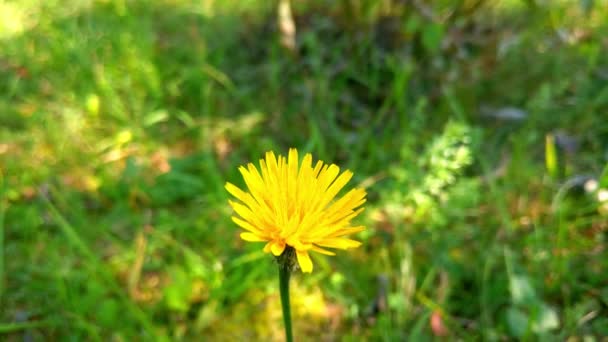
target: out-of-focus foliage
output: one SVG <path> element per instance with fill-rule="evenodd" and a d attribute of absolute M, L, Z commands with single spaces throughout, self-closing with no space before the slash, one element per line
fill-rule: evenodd
<path fill-rule="evenodd" d="M 368 203 L 360 221 L 369 228 L 358 235 L 364 246 L 334 259 L 316 255 L 313 275 L 293 278 L 294 334 L 302 340 L 502 340 L 507 339 L 588 341 L 608 336 L 608 256 L 606 243 L 608 224 L 608 53 L 608 7 L 605 1 L 355 0 L 291 2 L 292 17 L 277 18 L 277 1 L 109 0 L 65 1 L 0 1 L 0 340 L 63 339 L 110 340 L 281 340 L 282 332 L 275 264 L 254 245 L 241 243 L 226 202 L 225 181 L 241 185 L 237 167 L 272 150 L 284 154 L 290 146 L 355 171 L 354 183 L 368 188 Z"/>

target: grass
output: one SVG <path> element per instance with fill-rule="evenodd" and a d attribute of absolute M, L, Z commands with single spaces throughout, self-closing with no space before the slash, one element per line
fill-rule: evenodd
<path fill-rule="evenodd" d="M 236 166 L 259 159 L 267 149 L 283 153 L 291 146 L 354 171 L 353 182 L 369 189 L 360 248 L 331 258 L 316 255 L 313 275 L 294 277 L 292 292 L 294 335 L 304 340 L 416 340 L 452 339 L 473 340 L 600 340 L 608 335 L 608 256 L 606 249 L 608 210 L 600 195 L 608 188 L 607 148 L 608 144 L 608 92 L 605 33 L 608 14 L 604 6 L 573 3 L 442 1 L 414 4 L 391 1 L 294 2 L 297 48 L 292 52 L 281 46 L 274 4 L 263 1 L 44 1 L 0 2 L 0 309 L 1 339 L 148 340 L 280 340 L 283 336 L 275 266 L 259 245 L 241 242 L 230 216 L 224 182 L 242 183 Z"/>

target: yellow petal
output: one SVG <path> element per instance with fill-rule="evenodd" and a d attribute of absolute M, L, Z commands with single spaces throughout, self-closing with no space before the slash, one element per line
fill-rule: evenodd
<path fill-rule="evenodd" d="M 249 184 L 253 185 L 253 188 L 256 189 L 262 188 L 263 190 L 264 185 L 262 177 L 253 163 L 249 163 L 247 166 L 248 172 L 249 172 L 245 178 L 246 182 L 248 181 L 248 185 Z"/>
<path fill-rule="evenodd" d="M 277 174 L 278 164 L 274 152 L 270 151 L 266 153 L 266 159 L 265 157 L 267 167 L 269 172 L 272 174 Z"/>
<path fill-rule="evenodd" d="M 340 169 L 337 165 L 333 164 L 332 163 L 329 167 L 325 166 L 321 171 L 318 178 L 319 180 L 319 185 L 322 190 L 325 191 L 334 180 L 335 180 L 339 173 Z"/>
<path fill-rule="evenodd" d="M 361 244 L 361 242 L 349 239 L 343 238 L 327 238 L 320 241 L 316 242 L 315 243 L 320 246 L 332 248 L 344 249 L 353 248 L 359 247 Z"/>
<path fill-rule="evenodd" d="M 327 190 L 324 195 L 324 196 L 329 198 L 326 199 L 328 202 L 335 197 L 335 196 L 348 182 L 352 178 L 353 174 L 351 171 L 347 170 L 341 174 L 331 185 Z"/>
<path fill-rule="evenodd" d="M 310 257 L 307 251 L 300 251 L 296 250 L 297 259 L 300 267 L 303 273 L 311 273 L 313 269 L 313 265 Z"/>
<path fill-rule="evenodd" d="M 351 219 L 359 214 L 365 208 L 361 208 L 351 213 L 345 212 L 341 212 L 336 214 L 332 217 L 325 218 L 321 221 L 313 228 L 307 229 L 303 236 L 307 239 L 319 239 L 323 237 L 327 238 L 334 234 L 338 230 L 348 227 L 349 223 Z M 341 218 L 336 215 L 345 215 L 345 214 L 349 214 Z"/>
<path fill-rule="evenodd" d="M 362 189 L 352 189 L 345 195 L 330 205 L 327 209 L 328 216 L 332 213 L 340 212 L 346 210 L 351 210 L 356 208 L 365 202 L 366 192 Z"/>
<path fill-rule="evenodd" d="M 314 169 L 313 170 L 313 177 L 317 178 L 323 166 L 323 162 L 319 160 L 315 165 Z"/>
<path fill-rule="evenodd" d="M 349 224 L 350 220 L 362 212 L 365 208 L 360 208 L 354 211 L 346 210 L 339 212 L 331 214 L 328 213 L 326 217 L 321 221 L 317 224 L 316 228 L 309 230 L 309 234 L 312 235 L 326 232 L 324 233 L 330 234 L 339 229 L 347 227 Z"/>
<path fill-rule="evenodd" d="M 243 167 L 239 169 L 251 194 L 256 201 L 261 204 L 264 203 L 264 196 L 266 192 L 267 187 L 262 177 L 259 173 L 255 166 L 251 163 L 248 164 L 248 170 Z"/>
<path fill-rule="evenodd" d="M 289 148 L 288 161 L 287 163 L 290 170 L 290 173 L 293 173 L 294 179 L 294 181 L 298 170 L 298 161 L 299 163 L 298 157 L 298 153 L 296 149 L 292 148 L 290 150 Z"/>
<path fill-rule="evenodd" d="M 333 256 L 337 255 L 335 253 L 321 248 L 313 245 L 311 249 L 311 250 L 325 255 Z"/>
<path fill-rule="evenodd" d="M 251 212 L 250 208 L 240 203 L 229 200 L 230 205 L 239 216 L 246 220 L 251 221 L 256 216 Z"/>
<path fill-rule="evenodd" d="M 244 193 L 241 189 L 229 182 L 226 182 L 225 187 L 226 190 L 235 197 L 240 200 L 244 202 L 244 198 L 246 197 L 245 191 Z"/>
<path fill-rule="evenodd" d="M 295 206 L 297 193 L 298 159 L 298 154 L 296 149 L 290 149 L 289 152 L 287 166 L 287 198 L 291 207 Z"/>
<path fill-rule="evenodd" d="M 255 234 L 249 232 L 245 232 L 240 234 L 241 239 L 251 242 L 256 242 L 267 241 L 267 240 Z"/>
<path fill-rule="evenodd" d="M 251 196 L 251 194 L 245 192 L 236 186 L 228 182 L 225 185 L 225 189 L 232 195 L 239 200 L 244 203 L 250 208 L 253 210 L 256 210 L 260 208 L 260 206 L 256 200 Z"/>
<path fill-rule="evenodd" d="M 334 215 L 333 217 L 327 219 L 330 220 L 327 224 L 330 225 L 338 225 L 350 222 L 350 220 L 358 215 L 362 212 L 363 212 L 365 208 L 359 208 L 354 211 L 346 212 L 348 211 L 343 212 L 338 215 Z"/>
<path fill-rule="evenodd" d="M 281 233 L 281 237 L 284 238 L 292 235 L 297 232 L 297 229 L 301 226 L 298 213 L 297 213 L 293 215 L 292 216 L 283 227 L 283 229 Z"/>
<path fill-rule="evenodd" d="M 308 174 L 307 173 L 312 171 L 312 155 L 308 152 L 304 157 L 301 164 L 299 172 L 299 177 L 301 178 Z"/>
<path fill-rule="evenodd" d="M 268 242 L 264 247 L 263 250 L 265 253 L 270 253 L 271 251 L 271 247 L 273 243 L 273 241 Z"/>
<path fill-rule="evenodd" d="M 248 222 L 241 219 L 233 215 L 232 220 L 234 222 L 242 228 L 254 233 L 260 232 L 263 231 L 255 227 Z"/>
<path fill-rule="evenodd" d="M 366 229 L 365 228 L 364 226 L 359 226 L 355 227 L 349 227 L 340 229 L 334 232 L 330 235 L 327 237 L 337 237 L 345 235 L 357 233 L 362 231 Z"/>
<path fill-rule="evenodd" d="M 282 241 L 273 241 L 270 248 L 274 256 L 280 256 L 283 252 L 286 246 L 284 242 Z"/>

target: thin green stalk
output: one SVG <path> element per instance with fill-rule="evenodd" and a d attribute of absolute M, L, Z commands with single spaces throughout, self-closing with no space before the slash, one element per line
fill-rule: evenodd
<path fill-rule="evenodd" d="M 5 193 L 4 184 L 4 180 L 3 175 L 0 169 L 0 306 L 3 306 L 4 294 L 5 279 L 4 258 L 4 226 L 5 208 L 6 210 L 5 204 L 4 191 Z"/>
<path fill-rule="evenodd" d="M 282 308 L 284 323 L 286 339 L 287 342 L 292 342 L 293 340 L 290 306 L 289 282 L 291 271 L 289 267 L 284 267 L 284 265 L 279 264 L 279 270 L 280 292 Z"/>
<path fill-rule="evenodd" d="M 45 320 L 43 321 L 17 322 L 0 324 L 0 334 L 6 334 L 13 333 L 18 331 L 36 328 L 54 326 L 58 323 L 55 321 Z"/>

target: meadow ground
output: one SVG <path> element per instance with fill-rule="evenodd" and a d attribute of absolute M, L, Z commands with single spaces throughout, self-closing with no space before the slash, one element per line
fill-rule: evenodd
<path fill-rule="evenodd" d="M 330 257 L 314 254 L 315 272 L 294 277 L 292 287 L 296 340 L 531 340 L 606 341 L 608 328 L 608 8 L 605 1 L 373 1 L 369 0 L 293 1 L 295 36 L 290 35 L 288 18 L 278 24 L 275 1 L 115 0 L 0 1 L 0 340 L 209 340 L 216 341 L 279 340 L 283 337 L 276 266 L 259 244 L 241 242 L 227 199 L 225 181 L 244 185 L 236 167 L 259 159 L 268 149 L 284 154 L 290 146 L 354 171 L 352 183 L 368 189 L 367 209 L 355 220 L 368 228 L 357 236 L 363 247 Z"/>

